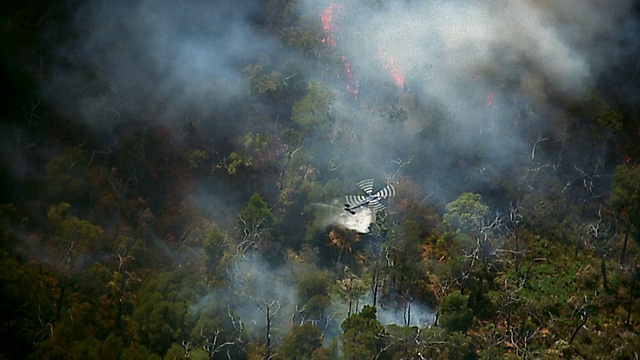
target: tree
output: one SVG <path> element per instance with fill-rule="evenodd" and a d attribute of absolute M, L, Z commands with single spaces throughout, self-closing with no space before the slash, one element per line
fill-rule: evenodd
<path fill-rule="evenodd" d="M 334 119 L 330 111 L 333 100 L 335 96 L 333 93 L 321 84 L 316 82 L 309 84 L 307 90 L 307 94 L 300 100 L 293 105 L 291 117 L 292 121 L 300 125 L 308 135 L 315 127 L 329 123 Z"/>
<path fill-rule="evenodd" d="M 238 214 L 239 225 L 243 235 L 242 241 L 237 248 L 242 253 L 251 247 L 264 251 L 264 247 L 268 245 L 266 240 L 270 234 L 269 229 L 273 225 L 274 217 L 270 209 L 267 204 L 257 192 L 250 197 L 246 206 Z"/>
<path fill-rule="evenodd" d="M 205 254 L 205 265 L 206 285 L 209 286 L 213 279 L 220 281 L 224 280 L 219 278 L 221 271 L 218 267 L 224 256 L 227 245 L 227 235 L 214 223 L 208 223 L 203 231 L 204 233 L 204 237 L 202 247 Z"/>
<path fill-rule="evenodd" d="M 38 343 L 50 336 L 56 313 L 55 303 L 43 300 L 53 296 L 43 285 L 54 280 L 49 274 L 38 272 L 36 267 L 31 266 L 17 257 L 12 256 L 3 248 L 0 252 L 0 298 L 2 298 L 3 305 L 0 311 L 0 330 L 5 334 L 0 351 L 0 357 L 13 358 L 22 358 L 33 350 Z"/>
<path fill-rule="evenodd" d="M 108 360 L 116 360 L 120 359 L 120 356 L 123 350 L 123 343 L 121 339 L 112 332 L 102 343 L 99 352 L 100 358 Z"/>
<path fill-rule="evenodd" d="M 341 325 L 343 331 L 340 337 L 342 343 L 343 359 L 354 360 L 384 359 L 387 358 L 385 351 L 385 342 L 384 340 L 385 332 L 384 328 L 376 318 L 376 308 L 367 305 L 363 307 L 362 311 L 347 318 Z"/>
<path fill-rule="evenodd" d="M 335 262 L 336 264 L 340 262 L 342 258 L 343 254 L 352 255 L 355 251 L 360 246 L 361 240 L 360 236 L 356 231 L 345 228 L 341 226 L 336 226 L 330 231 L 328 235 L 330 240 L 330 245 L 334 248 L 334 254 L 336 249 L 338 253 Z"/>
<path fill-rule="evenodd" d="M 142 253 L 143 249 L 142 241 L 129 237 L 123 236 L 119 236 L 116 240 L 115 252 L 118 260 L 117 270 L 114 275 L 114 281 L 110 282 L 114 288 L 117 301 L 116 328 L 121 329 L 122 327 L 122 320 L 124 313 L 124 306 L 126 298 L 127 285 L 134 278 L 132 275 L 135 269 L 132 265 L 136 257 Z"/>
<path fill-rule="evenodd" d="M 87 160 L 83 153 L 81 146 L 67 149 L 64 154 L 51 157 L 45 167 L 44 177 L 41 188 L 47 198 L 54 201 L 64 201 L 73 203 L 82 197 L 87 195 L 88 186 L 87 175 L 85 171 L 85 167 Z"/>
<path fill-rule="evenodd" d="M 395 360 L 406 359 L 419 359 L 420 349 L 419 335 L 420 329 L 416 327 L 403 327 L 393 324 L 386 327 L 388 335 L 387 342 L 388 351 L 391 355 L 391 358 Z"/>
<path fill-rule="evenodd" d="M 454 291 L 443 299 L 439 308 L 439 324 L 448 331 L 465 333 L 471 325 L 473 320 L 473 312 L 468 306 L 468 297 L 464 296 L 458 291 Z"/>
<path fill-rule="evenodd" d="M 157 275 L 147 279 L 138 293 L 139 301 L 133 313 L 133 322 L 135 326 L 135 336 L 151 353 L 163 354 L 169 349 L 174 341 L 188 338 L 188 333 L 194 325 L 195 320 L 189 312 L 189 308 L 203 293 L 202 285 L 198 283 L 196 277 L 183 271 L 175 271 Z"/>
<path fill-rule="evenodd" d="M 310 360 L 314 351 L 322 346 L 322 335 L 320 331 L 316 326 L 309 322 L 307 322 L 299 326 L 294 325 L 290 332 L 283 338 L 280 347 L 279 355 L 284 359 L 301 360 Z"/>
<path fill-rule="evenodd" d="M 452 237 L 452 247 L 450 251 L 454 256 L 449 260 L 454 276 L 460 285 L 460 291 L 464 294 L 471 280 L 478 279 L 481 286 L 483 281 L 483 271 L 486 271 L 495 251 L 497 241 L 501 236 L 500 232 L 502 225 L 502 221 L 498 214 L 492 219 L 488 218 L 489 208 L 481 202 L 481 194 L 463 193 L 457 199 L 446 205 L 446 212 L 443 216 L 443 225 Z"/>
<path fill-rule="evenodd" d="M 358 300 L 366 293 L 367 287 L 366 283 L 361 278 L 350 272 L 348 272 L 345 278 L 337 281 L 338 290 L 342 298 L 348 301 L 348 308 L 347 317 L 351 316 L 353 311 L 358 312 Z"/>
<path fill-rule="evenodd" d="M 640 167 L 628 164 L 624 164 L 616 167 L 611 185 L 612 195 L 611 201 L 618 211 L 625 222 L 625 228 L 623 244 L 620 261 L 620 265 L 624 264 L 626 253 L 628 240 L 632 227 L 640 230 Z"/>
<path fill-rule="evenodd" d="M 424 286 L 425 276 L 422 270 L 422 261 L 420 249 L 422 245 L 422 230 L 417 222 L 410 220 L 404 220 L 397 227 L 393 228 L 391 240 L 385 248 L 385 258 L 387 261 L 388 271 L 393 288 L 387 296 L 392 303 L 402 303 L 404 307 L 405 326 L 409 326 L 411 322 L 411 305 L 413 301 L 413 296 L 420 294 Z"/>
<path fill-rule="evenodd" d="M 327 271 L 311 270 L 300 274 L 297 287 L 299 300 L 303 304 L 302 307 L 306 317 L 316 320 L 322 317 L 325 309 L 329 304 L 331 300 L 329 296 L 330 284 L 329 275 Z"/>
<path fill-rule="evenodd" d="M 449 334 L 445 348 L 446 359 L 451 359 L 472 360 L 476 358 L 475 351 L 472 338 L 462 333 L 454 332 Z"/>
<path fill-rule="evenodd" d="M 103 232 L 101 228 L 92 224 L 86 220 L 82 220 L 72 215 L 70 212 L 71 205 L 67 203 L 61 203 L 57 205 L 51 206 L 47 214 L 49 225 L 52 230 L 53 236 L 50 242 L 50 259 L 51 263 L 60 276 L 59 285 L 59 291 L 56 304 L 56 318 L 60 319 L 61 314 L 64 307 L 65 295 L 72 278 L 77 272 L 81 270 L 88 264 L 88 260 L 95 252 L 101 243 L 100 238 Z"/>
<path fill-rule="evenodd" d="M 481 203 L 482 195 L 467 192 L 462 194 L 455 200 L 446 205 L 446 212 L 443 217 L 443 224 L 449 231 L 458 233 L 467 234 L 480 226 L 483 220 L 489 212 L 489 208 L 485 205 Z"/>
<path fill-rule="evenodd" d="M 279 311 L 281 307 L 280 303 L 274 300 L 269 301 L 262 299 L 261 303 L 257 303 L 258 308 L 262 311 L 265 316 L 265 323 L 266 327 L 265 332 L 265 354 L 264 359 L 269 360 L 271 357 L 272 343 L 271 345 L 272 327 L 272 321 L 275 316 Z"/>

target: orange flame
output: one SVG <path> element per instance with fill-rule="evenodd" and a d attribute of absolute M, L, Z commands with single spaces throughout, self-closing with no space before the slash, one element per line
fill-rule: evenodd
<path fill-rule="evenodd" d="M 380 50 L 380 56 L 385 62 L 385 68 L 389 71 L 391 76 L 394 80 L 395 84 L 400 88 L 404 88 L 404 76 L 401 70 L 397 66 L 394 59 L 387 54 L 384 50 Z"/>
<path fill-rule="evenodd" d="M 333 47 L 336 43 L 335 38 L 333 33 L 332 18 L 335 5 L 331 4 L 322 11 L 321 16 L 322 27 L 326 35 L 321 41 L 321 42 Z"/>
<path fill-rule="evenodd" d="M 337 5 L 332 3 L 323 10 L 320 16 L 323 30 L 325 33 L 325 37 L 321 41 L 322 43 L 332 47 L 336 47 L 336 40 L 333 32 L 335 24 L 333 20 L 334 10 L 341 9 L 341 5 Z M 352 72 L 351 65 L 346 55 L 342 54 L 340 57 L 344 65 L 347 82 L 346 88 L 347 92 L 353 95 L 357 99 L 359 91 L 359 85 L 357 81 L 354 81 Z"/>
<path fill-rule="evenodd" d="M 341 54 L 341 58 L 344 63 L 346 76 L 348 81 L 346 86 L 347 92 L 348 92 L 354 95 L 357 100 L 359 90 L 359 86 L 358 82 L 353 80 L 353 78 L 351 70 L 351 65 L 346 56 Z"/>
<path fill-rule="evenodd" d="M 487 106 L 488 108 L 492 107 L 495 108 L 496 106 L 494 103 L 494 102 L 496 95 L 494 92 L 489 92 L 487 96 Z"/>

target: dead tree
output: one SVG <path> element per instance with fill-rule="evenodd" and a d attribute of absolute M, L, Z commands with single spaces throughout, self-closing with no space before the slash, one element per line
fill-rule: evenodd
<path fill-rule="evenodd" d="M 280 309 L 280 303 L 274 300 L 268 301 L 263 299 L 261 303 L 256 304 L 261 311 L 265 314 L 266 322 L 266 330 L 265 335 L 266 347 L 265 360 L 269 360 L 272 356 L 271 355 L 271 326 L 273 317 L 275 316 Z"/>
<path fill-rule="evenodd" d="M 618 227 L 615 214 L 601 207 L 598 212 L 598 219 L 588 224 L 586 229 L 587 237 L 585 243 L 594 249 L 600 260 L 600 267 L 604 289 L 608 289 L 608 283 L 606 263 L 610 253 L 610 244 L 618 235 Z M 603 210 L 610 213 L 608 218 L 603 217 Z"/>

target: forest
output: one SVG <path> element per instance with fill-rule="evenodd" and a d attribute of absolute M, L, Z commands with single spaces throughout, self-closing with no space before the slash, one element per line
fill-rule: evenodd
<path fill-rule="evenodd" d="M 640 61 L 640 5 L 637 1 L 375 0 L 157 0 L 30 0 L 0 4 L 1 31 L 0 172 L 0 359 L 639 359 L 640 353 Z M 357 182 L 373 178 L 376 191 L 390 185 L 395 190 L 376 211 L 364 205 L 352 214 L 344 210 L 345 196 L 364 194 Z"/>

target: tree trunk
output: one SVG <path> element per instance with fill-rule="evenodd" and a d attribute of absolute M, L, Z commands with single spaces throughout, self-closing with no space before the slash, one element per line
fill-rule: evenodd
<path fill-rule="evenodd" d="M 267 318 L 266 325 L 266 351 L 265 360 L 269 360 L 270 358 L 271 343 L 270 338 L 270 331 L 271 323 L 270 308 L 268 305 L 266 308 L 266 320 Z"/>
<path fill-rule="evenodd" d="M 601 256 L 601 270 L 603 285 L 604 290 L 608 289 L 608 282 L 606 269 L 606 265 L 605 260 L 606 256 L 602 255 L 604 256 Z"/>
<path fill-rule="evenodd" d="M 515 262 L 515 266 L 516 272 L 520 272 L 520 262 L 518 254 L 519 250 L 519 233 L 516 224 L 516 227 L 514 231 L 514 252 L 513 257 Z"/>
<path fill-rule="evenodd" d="M 625 323 L 627 326 L 631 326 L 631 319 L 632 303 L 634 299 L 633 295 L 633 291 L 634 290 L 630 289 L 630 295 L 628 304 L 627 309 L 627 318 Z"/>
<path fill-rule="evenodd" d="M 583 314 L 583 318 L 581 322 L 576 328 L 573 333 L 570 339 L 569 344 L 572 344 L 579 330 L 586 324 L 588 317 L 586 311 Z"/>
<path fill-rule="evenodd" d="M 632 274 L 633 278 L 631 284 L 629 288 L 629 300 L 627 308 L 627 315 L 626 324 L 627 326 L 631 326 L 631 319 L 632 305 L 634 298 L 634 290 L 636 286 L 637 274 L 637 267 Z"/>
<path fill-rule="evenodd" d="M 405 326 L 408 327 L 410 326 L 411 318 L 411 302 L 407 301 L 406 305 L 407 309 L 406 314 L 406 322 Z"/>
<path fill-rule="evenodd" d="M 373 302 L 373 307 L 376 307 L 377 300 L 378 286 L 379 281 L 378 280 L 378 270 L 376 269 L 373 274 L 373 277 L 371 286 Z"/>
<path fill-rule="evenodd" d="M 56 314 L 56 320 L 60 320 L 62 310 L 66 287 L 66 281 L 64 280 L 63 279 L 60 289 L 57 303 Z"/>
<path fill-rule="evenodd" d="M 118 301 L 116 324 L 116 328 L 118 329 L 122 329 L 123 304 L 125 293 L 126 279 L 125 277 L 126 275 L 123 271 L 121 274 L 120 292 L 119 296 Z"/>
<path fill-rule="evenodd" d="M 621 253 L 620 266 L 623 266 L 626 254 L 627 245 L 630 232 L 631 228 L 631 223 L 628 219 L 627 221 L 623 243 L 623 245 Z"/>

